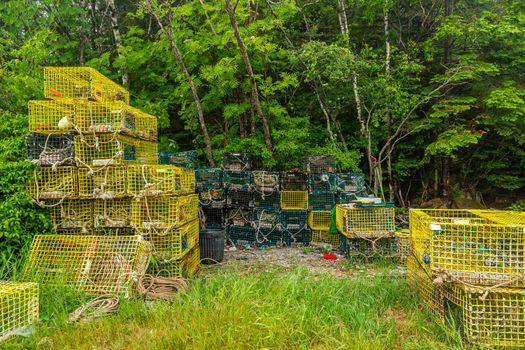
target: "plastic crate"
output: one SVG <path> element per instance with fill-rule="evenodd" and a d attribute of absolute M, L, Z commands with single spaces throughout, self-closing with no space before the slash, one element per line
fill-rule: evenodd
<path fill-rule="evenodd" d="M 282 210 L 308 210 L 308 191 L 282 191 L 281 194 L 280 205 Z"/>
<path fill-rule="evenodd" d="M 225 213 L 223 208 L 207 207 L 200 207 L 199 214 L 201 225 L 205 227 L 210 229 L 217 228 L 217 229 L 224 228 L 226 224 L 225 221 Z"/>
<path fill-rule="evenodd" d="M 111 199 L 127 197 L 130 193 L 128 190 L 128 168 L 125 166 L 94 166 L 89 168 L 78 168 L 78 186 L 79 196 L 83 198 Z"/>
<path fill-rule="evenodd" d="M 409 255 L 406 262 L 406 270 L 407 268 L 406 276 L 407 282 L 411 289 L 415 292 L 430 311 L 437 317 L 442 319 L 444 315 L 445 303 L 442 289 L 440 286 L 433 284 L 433 279 L 425 270 L 413 256 Z"/>
<path fill-rule="evenodd" d="M 267 228 L 263 228 L 259 227 L 260 228 L 255 228 L 255 243 L 259 246 L 263 247 L 264 246 L 278 246 L 283 244 L 283 240 L 284 236 L 283 231 L 278 227 Z"/>
<path fill-rule="evenodd" d="M 117 165 L 126 163 L 147 164 L 157 164 L 157 143 L 152 141 L 146 141 L 122 135 L 101 134 L 95 136 L 91 135 L 79 136 L 75 136 L 75 154 L 77 165 L 87 167 L 101 165 L 99 166 Z"/>
<path fill-rule="evenodd" d="M 281 174 L 281 191 L 308 191 L 308 179 L 307 174 L 298 172 L 286 172 Z"/>
<path fill-rule="evenodd" d="M 129 104 L 129 92 L 121 86 L 106 77 L 93 68 L 87 67 L 44 67 L 44 94 L 47 99 L 78 99 L 102 101 L 123 101 Z"/>
<path fill-rule="evenodd" d="M 207 207 L 222 208 L 226 203 L 226 191 L 223 189 L 209 189 L 207 190 L 202 190 L 198 193 L 199 197 L 199 206 L 203 207 Z"/>
<path fill-rule="evenodd" d="M 39 321 L 39 289 L 37 283 L 27 283 L 0 281 L 0 342 L 14 335 L 23 333 L 30 326 Z"/>
<path fill-rule="evenodd" d="M 228 190 L 226 197 L 226 203 L 228 207 L 237 208 L 252 208 L 254 205 L 254 196 L 253 192 L 242 190 Z"/>
<path fill-rule="evenodd" d="M 337 171 L 337 167 L 336 156 L 332 154 L 325 155 L 309 156 L 303 159 L 303 169 L 305 173 L 334 173 Z"/>
<path fill-rule="evenodd" d="M 142 237 L 153 245 L 153 257 L 160 262 L 168 262 L 180 258 L 190 249 L 197 245 L 199 240 L 199 220 L 196 219 L 182 226 L 169 230 L 167 234 L 159 235 L 155 233 L 147 234 Z"/>
<path fill-rule="evenodd" d="M 312 238 L 312 231 L 305 227 L 303 229 L 295 230 L 284 230 L 283 235 L 283 243 L 288 246 L 300 244 L 306 246 L 310 245 Z"/>
<path fill-rule="evenodd" d="M 364 174 L 360 173 L 338 173 L 335 177 L 335 187 L 337 191 L 348 193 L 352 193 L 365 192 L 366 187 L 365 186 L 365 181 Z"/>
<path fill-rule="evenodd" d="M 284 230 L 293 230 L 295 231 L 303 229 L 307 227 L 307 212 L 302 210 L 284 210 L 280 212 L 280 222 Z"/>
<path fill-rule="evenodd" d="M 331 211 L 313 211 L 308 213 L 308 223 L 309 227 L 313 230 L 320 231 L 328 231 L 332 224 L 332 216 Z"/>
<path fill-rule="evenodd" d="M 32 162 L 41 166 L 52 166 L 75 165 L 73 134 L 54 135 L 50 134 L 47 135 L 31 133 L 26 136 L 26 155 Z"/>
<path fill-rule="evenodd" d="M 89 294 L 98 295 L 116 294 L 127 297 L 133 294 L 136 289 L 136 279 L 145 273 L 151 256 L 151 245 L 139 236 L 114 236 L 62 235 L 37 235 L 33 240 L 23 275 L 25 280 L 35 281 L 44 285 L 55 285 L 71 287 Z"/>
<path fill-rule="evenodd" d="M 280 201 L 281 193 L 277 191 L 277 192 L 268 193 L 256 192 L 254 194 L 254 205 L 255 207 L 271 209 L 279 209 L 280 207 Z"/>
<path fill-rule="evenodd" d="M 192 170 L 176 166 L 162 165 L 132 165 L 128 166 L 129 182 L 129 190 L 132 194 L 140 196 L 179 195 L 191 194 L 195 192 L 195 176 Z"/>
<path fill-rule="evenodd" d="M 447 279 L 473 284 L 489 286 L 503 284 L 507 287 L 514 286 L 525 287 L 525 282 L 522 277 L 522 273 L 525 269 L 525 259 L 523 259 L 523 250 L 525 246 L 525 217 L 514 212 L 476 210 L 421 209 L 411 209 L 410 214 L 410 228 L 412 244 L 416 258 L 428 265 L 433 272 Z"/>
<path fill-rule="evenodd" d="M 355 208 L 351 206 L 341 205 L 336 205 L 336 222 L 338 231 L 350 238 L 377 238 L 392 237 L 395 231 L 394 208 Z"/>
<path fill-rule="evenodd" d="M 340 238 L 339 234 L 333 234 L 327 231 L 323 230 L 312 230 L 312 242 L 322 243 L 329 244 L 335 249 L 339 248 L 340 244 Z"/>
<path fill-rule="evenodd" d="M 124 198 L 122 199 L 100 200 L 94 200 L 94 225 L 95 229 L 114 228 L 126 228 L 131 226 L 131 207 L 133 199 L 129 198 Z"/>
<path fill-rule="evenodd" d="M 257 239 L 256 234 L 256 228 L 249 226 L 239 226 L 233 225 L 228 227 L 228 239 L 235 244 L 242 242 L 250 243 L 251 244 L 256 243 Z"/>
<path fill-rule="evenodd" d="M 335 197 L 333 192 L 329 191 L 316 191 L 309 192 L 308 197 L 308 210 L 316 211 L 319 210 L 331 210 L 335 205 Z"/>
<path fill-rule="evenodd" d="M 267 229 L 271 230 L 280 224 L 280 211 L 273 209 L 259 208 L 255 208 L 253 212 L 253 221 L 256 228 L 261 229 Z"/>
<path fill-rule="evenodd" d="M 265 193 L 270 193 L 279 192 L 280 188 L 280 172 L 262 171 L 253 171 L 253 182 L 255 191 Z"/>
<path fill-rule="evenodd" d="M 60 199 L 73 198 L 78 196 L 78 191 L 77 184 L 78 180 L 76 167 L 68 166 L 64 166 L 60 167 L 36 167 L 33 172 L 33 177 L 27 185 L 29 195 L 37 201 L 37 203 L 43 200 L 54 199 Z"/>
<path fill-rule="evenodd" d="M 223 170 L 220 168 L 196 168 L 195 171 L 196 183 L 196 187 L 198 190 L 221 189 L 223 186 Z"/>
<path fill-rule="evenodd" d="M 198 167 L 198 162 L 197 155 L 196 151 L 193 150 L 189 151 L 179 152 L 175 152 L 163 151 L 159 152 L 159 163 L 165 165 L 173 165 L 181 167 L 194 169 Z"/>
<path fill-rule="evenodd" d="M 223 169 L 227 170 L 236 171 L 242 171 L 251 169 L 251 155 L 244 153 L 225 153 L 223 156 L 222 165 Z"/>
<path fill-rule="evenodd" d="M 308 187 L 310 192 L 315 191 L 335 191 L 335 183 L 336 179 L 335 174 L 327 173 L 309 173 L 308 176 Z"/>
<path fill-rule="evenodd" d="M 224 187 L 230 190 L 241 190 L 248 191 L 252 190 L 253 182 L 253 174 L 251 170 L 235 171 L 225 170 L 223 174 Z"/>
<path fill-rule="evenodd" d="M 160 262 L 153 259 L 148 269 L 148 272 L 156 276 L 169 277 L 193 277 L 199 270 L 201 265 L 200 254 L 200 248 L 198 244 L 185 253 L 182 258 L 164 262 Z"/>
<path fill-rule="evenodd" d="M 93 202 L 85 200 L 64 200 L 52 205 L 50 214 L 54 230 L 78 230 L 82 233 L 86 233 L 93 228 Z"/>
<path fill-rule="evenodd" d="M 225 217 L 226 225 L 244 226 L 249 227 L 254 227 L 253 216 L 253 209 L 232 208 L 230 209 L 226 209 Z"/>

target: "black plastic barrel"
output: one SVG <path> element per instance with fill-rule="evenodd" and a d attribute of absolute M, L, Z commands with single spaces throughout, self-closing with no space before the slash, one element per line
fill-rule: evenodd
<path fill-rule="evenodd" d="M 200 236 L 200 246 L 201 262 L 204 264 L 211 264 L 222 261 L 224 257 L 225 233 L 225 229 L 201 229 Z"/>

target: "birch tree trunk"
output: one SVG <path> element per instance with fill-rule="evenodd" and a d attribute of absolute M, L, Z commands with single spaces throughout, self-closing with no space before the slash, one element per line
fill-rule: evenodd
<path fill-rule="evenodd" d="M 123 58 L 121 51 L 122 44 L 120 31 L 119 29 L 117 13 L 115 4 L 114 0 L 107 0 L 107 4 L 110 16 L 111 22 L 111 26 L 115 43 L 117 54 L 119 58 Z M 125 87 L 129 86 L 129 78 L 128 73 L 122 72 L 122 83 Z"/>

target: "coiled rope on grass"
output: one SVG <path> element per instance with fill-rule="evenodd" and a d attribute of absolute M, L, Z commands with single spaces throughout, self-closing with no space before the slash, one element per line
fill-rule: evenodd
<path fill-rule="evenodd" d="M 96 298 L 84 304 L 69 314 L 68 319 L 68 323 L 74 323 L 79 321 L 83 322 L 87 321 L 103 316 L 113 313 L 118 310 L 119 302 L 119 297 L 112 295 L 105 295 Z"/>
<path fill-rule="evenodd" d="M 184 279 L 179 277 L 173 278 L 148 275 L 144 275 L 139 279 L 137 288 L 139 295 L 146 299 L 161 300 L 171 301 L 177 293 L 186 291 L 188 288 L 188 282 Z"/>

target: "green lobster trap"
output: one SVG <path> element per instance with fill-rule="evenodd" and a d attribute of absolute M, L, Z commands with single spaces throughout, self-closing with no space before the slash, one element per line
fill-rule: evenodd
<path fill-rule="evenodd" d="M 280 172 L 262 171 L 253 171 L 253 186 L 256 192 L 263 193 L 268 193 L 279 192 L 280 188 Z"/>
<path fill-rule="evenodd" d="M 7 339 L 12 336 L 22 333 L 30 326 L 39 321 L 39 289 L 37 283 L 28 283 L 0 281 L 0 342 Z"/>
<path fill-rule="evenodd" d="M 226 203 L 226 191 L 223 189 L 210 189 L 206 190 L 202 190 L 198 192 L 199 198 L 199 206 L 204 207 L 223 208 Z"/>
<path fill-rule="evenodd" d="M 336 156 L 332 154 L 328 154 L 324 155 L 320 155 L 310 156 L 304 157 L 303 162 L 303 169 L 305 173 L 334 173 L 337 171 L 337 167 Z"/>
<path fill-rule="evenodd" d="M 284 230 L 299 230 L 303 229 L 307 227 L 307 212 L 303 210 L 284 210 L 280 212 L 280 222 Z"/>
<path fill-rule="evenodd" d="M 26 156 L 33 163 L 43 166 L 54 166 L 75 165 L 73 134 L 63 134 L 59 135 L 47 134 L 48 135 L 31 133 L 26 136 Z"/>
<path fill-rule="evenodd" d="M 301 229 L 296 230 L 292 229 L 283 229 L 283 243 L 288 246 L 299 245 L 307 246 L 310 245 L 312 238 L 312 231 L 305 226 Z"/>
<path fill-rule="evenodd" d="M 254 193 L 249 191 L 243 190 L 228 190 L 226 196 L 226 205 L 231 208 L 252 208 L 254 205 Z"/>
<path fill-rule="evenodd" d="M 284 235 L 282 230 L 277 226 L 269 228 L 261 227 L 255 227 L 255 241 L 256 245 L 261 247 L 268 246 L 278 246 L 283 244 Z"/>
<path fill-rule="evenodd" d="M 226 210 L 225 217 L 225 221 L 226 225 L 244 226 L 249 227 L 254 227 L 253 216 L 253 209 L 237 208 L 230 208 Z"/>
<path fill-rule="evenodd" d="M 280 203 L 281 193 L 277 191 L 275 192 L 270 193 L 256 192 L 254 194 L 254 206 L 259 208 L 274 209 L 279 209 L 280 207 Z"/>
<path fill-rule="evenodd" d="M 318 190 L 314 190 L 308 194 L 308 210 L 314 211 L 323 210 L 331 210 L 335 205 L 335 198 L 334 193 L 330 191 Z"/>
<path fill-rule="evenodd" d="M 308 178 L 307 174 L 299 172 L 285 172 L 281 174 L 281 191 L 308 191 Z"/>
<path fill-rule="evenodd" d="M 221 189 L 223 186 L 223 168 L 195 168 L 196 185 L 196 189 L 200 190 Z"/>
<path fill-rule="evenodd" d="M 199 216 L 202 227 L 210 229 L 223 229 L 226 225 L 225 212 L 222 207 L 218 208 L 212 207 L 200 207 L 199 210 Z"/>
<path fill-rule="evenodd" d="M 310 192 L 315 191 L 335 191 L 336 183 L 336 178 L 335 174 L 327 173 L 318 173 L 312 174 L 308 174 L 308 188 Z"/>
<path fill-rule="evenodd" d="M 263 229 L 272 229 L 279 225 L 281 221 L 280 214 L 278 210 L 262 208 L 256 208 L 253 212 L 253 221 L 256 228 Z"/>
<path fill-rule="evenodd" d="M 194 169 L 198 167 L 198 160 L 196 151 L 192 150 L 191 151 L 177 152 L 163 151 L 159 152 L 159 163 L 165 165 L 172 165 L 181 167 L 186 168 Z"/>
<path fill-rule="evenodd" d="M 223 174 L 224 187 L 229 190 L 238 191 L 251 191 L 253 184 L 253 172 L 250 170 L 235 171 L 225 170 Z"/>
<path fill-rule="evenodd" d="M 222 165 L 223 169 L 233 171 L 241 171 L 250 170 L 252 167 L 252 158 L 250 154 L 244 153 L 224 153 L 222 160 Z"/>
<path fill-rule="evenodd" d="M 339 173 L 335 175 L 335 189 L 340 192 L 353 193 L 365 192 L 366 187 L 365 186 L 365 181 L 364 174 L 360 173 Z"/>
<path fill-rule="evenodd" d="M 228 233 L 228 238 L 232 243 L 237 244 L 240 242 L 244 242 L 254 244 L 257 240 L 256 233 L 256 229 L 251 226 L 239 226 L 234 225 L 228 226 L 227 235 Z"/>

